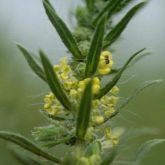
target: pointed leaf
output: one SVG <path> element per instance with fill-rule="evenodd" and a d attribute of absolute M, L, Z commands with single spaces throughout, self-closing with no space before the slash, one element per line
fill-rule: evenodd
<path fill-rule="evenodd" d="M 86 4 L 89 10 L 92 11 L 93 11 L 94 7 L 94 1 L 96 0 L 86 0 Z"/>
<path fill-rule="evenodd" d="M 27 61 L 32 70 L 43 80 L 46 81 L 46 78 L 42 68 L 36 63 L 32 56 L 25 48 L 20 45 L 17 45 L 19 49 L 22 53 Z"/>
<path fill-rule="evenodd" d="M 122 0 L 120 4 L 116 9 L 114 12 L 116 13 L 120 12 L 124 9 L 135 0 Z"/>
<path fill-rule="evenodd" d="M 124 30 L 129 22 L 136 13 L 146 4 L 146 2 L 142 2 L 132 8 L 124 17 L 112 30 L 112 31 L 109 32 L 105 38 L 104 47 L 105 48 L 109 46 L 115 41 L 117 40 L 120 35 Z"/>
<path fill-rule="evenodd" d="M 165 139 L 153 139 L 155 140 L 150 140 L 145 143 L 142 145 L 140 147 L 135 155 L 134 162 L 135 165 L 139 165 L 142 160 L 146 155 L 146 153 L 148 153 L 153 147 L 157 145 L 165 142 Z"/>
<path fill-rule="evenodd" d="M 90 81 L 86 86 L 86 87 L 82 96 L 79 109 L 78 112 L 76 128 L 76 134 L 78 138 L 83 139 L 86 133 L 87 129 L 89 125 L 90 115 L 92 103 L 92 81 Z"/>
<path fill-rule="evenodd" d="M 61 161 L 57 158 L 51 155 L 37 146 L 32 142 L 24 137 L 20 135 L 12 133 L 1 131 L 0 132 L 0 138 L 2 138 L 3 139 L 14 143 L 31 152 L 46 159 L 57 163 L 61 163 Z"/>
<path fill-rule="evenodd" d="M 100 21 L 102 17 L 104 17 L 107 13 L 108 11 L 109 15 L 110 18 L 110 16 L 116 9 L 121 2 L 121 0 L 110 0 L 106 5 L 101 11 L 95 19 L 93 23 L 95 25 Z"/>
<path fill-rule="evenodd" d="M 64 91 L 62 86 L 61 85 L 60 81 L 57 76 L 53 68 L 53 67 L 48 59 L 45 54 L 41 51 L 40 50 L 40 55 L 42 64 L 44 68 L 45 74 L 46 75 L 48 84 L 50 88 L 54 94 L 60 102 L 67 110 L 71 110 L 71 104 L 65 92 Z"/>
<path fill-rule="evenodd" d="M 69 136 L 67 137 L 63 138 L 65 139 L 61 139 L 54 141 L 56 140 L 52 141 L 44 142 L 40 145 L 43 147 L 51 148 L 57 145 L 62 144 L 69 144 L 73 138 L 74 137 Z"/>
<path fill-rule="evenodd" d="M 106 94 L 112 89 L 115 84 L 116 86 L 116 84 L 119 80 L 122 75 L 122 74 L 125 70 L 130 62 L 138 55 L 145 50 L 145 48 L 141 50 L 132 55 L 122 68 L 119 70 L 112 80 L 108 83 L 101 89 L 99 93 L 96 97 L 98 99 L 102 97 Z"/>
<path fill-rule="evenodd" d="M 92 40 L 89 52 L 87 58 L 86 70 L 85 71 L 86 77 L 93 75 L 96 71 L 98 66 L 100 56 L 102 49 L 104 33 L 105 22 L 105 18 L 103 18 L 97 26 Z"/>
<path fill-rule="evenodd" d="M 162 80 L 152 80 L 150 81 L 149 81 L 145 83 L 140 87 L 135 90 L 132 95 L 127 98 L 120 106 L 116 108 L 116 111 L 109 117 L 111 118 L 108 118 L 104 121 L 106 122 L 110 119 L 114 117 L 119 114 L 122 109 L 139 94 L 146 88 L 147 88 L 155 84 L 162 82 Z"/>
<path fill-rule="evenodd" d="M 81 59 L 83 58 L 80 51 L 74 38 L 73 37 L 72 33 L 70 31 L 66 25 L 63 21 L 57 14 L 55 10 L 52 6 L 48 0 L 43 0 L 43 4 L 46 12 L 49 18 L 49 19 L 54 27 L 58 33 L 61 39 L 65 45 L 72 54 L 76 59 Z"/>
<path fill-rule="evenodd" d="M 120 110 L 126 106 L 128 103 L 129 105 L 129 102 L 133 100 L 137 95 L 141 93 L 144 89 L 156 84 L 162 82 L 162 80 L 153 80 L 145 82 L 142 86 L 141 86 L 134 91 L 132 95 L 127 98 L 119 107 L 119 108 L 116 109 L 120 109 Z"/>
<path fill-rule="evenodd" d="M 101 165 L 110 165 L 113 161 L 114 160 L 117 153 L 117 149 L 115 148 L 111 148 L 111 150 L 106 152 L 106 153 L 103 154 L 102 159 Z"/>
<path fill-rule="evenodd" d="M 18 149 L 13 148 L 11 149 L 10 147 L 10 152 L 14 158 L 18 161 L 23 165 L 41 165 L 41 163 L 32 157 L 24 153 L 23 152 L 18 150 Z"/>

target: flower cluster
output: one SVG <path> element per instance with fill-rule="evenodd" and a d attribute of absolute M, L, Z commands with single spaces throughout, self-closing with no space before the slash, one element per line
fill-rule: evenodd
<path fill-rule="evenodd" d="M 119 92 L 119 88 L 115 85 L 110 92 L 111 93 L 104 96 L 100 99 L 93 99 L 92 104 L 91 119 L 90 126 L 87 131 L 85 138 L 87 140 L 88 140 L 92 139 L 94 130 L 94 127 L 98 125 L 103 124 L 107 118 L 111 117 L 111 116 L 115 111 L 115 107 L 119 98 L 116 96 Z M 78 105 L 81 98 L 83 92 L 87 84 L 90 80 L 90 78 L 86 78 L 82 80 L 78 80 L 75 76 L 73 71 L 68 63 L 68 62 L 67 58 L 62 58 L 59 65 L 55 65 L 54 67 L 54 71 L 55 71 L 63 86 L 70 99 L 71 99 L 73 104 Z M 101 88 L 101 75 L 109 74 L 111 71 L 113 63 L 112 59 L 112 55 L 109 51 L 105 51 L 101 53 L 100 60 L 99 62 L 97 76 L 93 77 L 93 81 L 92 92 L 94 96 L 98 94 Z M 48 114 L 60 117 L 62 116 L 64 117 L 69 114 L 68 113 L 65 109 L 60 103 L 54 95 L 54 94 L 50 92 L 50 93 L 45 96 L 44 101 L 44 109 Z"/>

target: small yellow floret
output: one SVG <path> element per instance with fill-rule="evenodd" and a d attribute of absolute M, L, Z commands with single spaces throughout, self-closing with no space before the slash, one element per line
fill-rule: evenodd
<path fill-rule="evenodd" d="M 71 89 L 70 92 L 70 96 L 75 97 L 79 94 L 78 93 L 75 89 Z"/>
<path fill-rule="evenodd" d="M 54 70 L 55 71 L 59 71 L 59 65 L 55 65 L 53 66 Z"/>
<path fill-rule="evenodd" d="M 98 99 L 97 100 L 93 100 L 92 103 L 92 104 L 94 108 L 99 106 L 99 102 L 100 103 Z"/>
<path fill-rule="evenodd" d="M 110 109 L 105 111 L 104 114 L 106 118 L 108 118 L 115 112 L 114 108 L 110 108 Z"/>
<path fill-rule="evenodd" d="M 112 133 L 110 128 L 106 128 L 105 131 L 106 140 L 107 139 L 111 139 L 111 137 Z"/>
<path fill-rule="evenodd" d="M 93 85 L 92 88 L 92 92 L 93 94 L 97 94 L 98 93 L 100 89 L 100 85 Z"/>
<path fill-rule="evenodd" d="M 45 105 L 44 103 L 44 108 L 45 110 L 51 107 L 51 104 L 46 103 Z"/>
<path fill-rule="evenodd" d="M 68 79 L 68 75 L 64 73 L 62 73 L 61 75 L 60 73 L 60 78 L 63 80 L 67 80 Z"/>
<path fill-rule="evenodd" d="M 93 122 L 98 125 L 103 123 L 104 121 L 104 117 L 102 116 L 97 116 L 93 117 Z"/>
<path fill-rule="evenodd" d="M 85 135 L 85 140 L 89 141 L 93 139 L 94 128 L 92 127 L 88 127 L 87 131 Z"/>
<path fill-rule="evenodd" d="M 113 63 L 112 58 L 112 54 L 108 51 L 103 51 L 100 56 L 100 59 L 98 69 L 98 73 L 104 75 L 108 74 L 108 72 L 109 74 L 112 68 Z"/>
<path fill-rule="evenodd" d="M 98 77 L 94 77 L 93 79 L 93 83 L 96 84 L 98 84 L 99 86 L 100 82 L 100 79 Z"/>
<path fill-rule="evenodd" d="M 115 95 L 119 93 L 120 91 L 120 89 L 116 86 L 115 86 L 111 89 L 111 93 Z"/>
<path fill-rule="evenodd" d="M 113 104 L 115 106 L 117 103 L 119 98 L 115 96 L 111 96 L 110 99 L 110 104 Z"/>
<path fill-rule="evenodd" d="M 111 138 L 113 145 L 117 145 L 119 142 L 119 138 L 116 136 L 114 136 Z"/>

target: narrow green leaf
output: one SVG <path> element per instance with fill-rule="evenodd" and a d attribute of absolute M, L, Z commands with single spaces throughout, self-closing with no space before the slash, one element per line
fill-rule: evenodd
<path fill-rule="evenodd" d="M 153 147 L 157 145 L 165 142 L 165 139 L 153 139 L 155 140 L 150 140 L 146 142 L 142 145 L 140 147 L 136 153 L 135 152 L 135 157 L 133 161 L 134 163 L 134 165 L 139 165 L 142 160 L 146 155 L 146 153 L 148 153 Z"/>
<path fill-rule="evenodd" d="M 107 14 L 108 11 L 109 15 L 109 18 L 111 14 L 115 11 L 117 7 L 121 2 L 121 0 L 109 0 L 111 1 L 107 2 L 107 4 L 101 11 L 98 15 L 94 20 L 93 24 L 96 25 L 101 19 L 103 17 Z"/>
<path fill-rule="evenodd" d="M 131 140 L 134 140 L 139 139 L 146 136 L 147 135 L 151 136 L 154 135 L 158 135 L 160 132 L 161 131 L 157 128 L 144 127 L 142 128 L 131 128 L 125 132 L 124 133 L 120 139 L 119 146 L 120 146 L 123 148 L 119 150 L 121 150 L 125 148 Z"/>
<path fill-rule="evenodd" d="M 105 38 L 104 44 L 104 48 L 108 47 L 109 46 L 115 41 L 117 40 L 120 35 L 124 30 L 129 22 L 136 13 L 146 4 L 146 2 L 142 2 L 138 4 L 131 9 L 122 19 L 107 35 Z"/>
<path fill-rule="evenodd" d="M 102 157 L 102 160 L 101 165 L 110 165 L 113 161 L 117 153 L 117 152 L 116 148 L 111 148 L 111 150 L 107 152 L 104 153 Z"/>
<path fill-rule="evenodd" d="M 15 159 L 23 165 L 41 165 L 41 163 L 39 161 L 32 157 L 28 155 L 26 154 L 28 153 L 23 153 L 21 149 L 21 151 L 17 149 L 13 148 L 15 147 L 11 148 L 10 146 L 10 152 Z"/>
<path fill-rule="evenodd" d="M 43 4 L 46 12 L 49 18 L 49 19 L 54 27 L 58 33 L 61 39 L 65 45 L 72 54 L 76 59 L 81 59 L 83 58 L 80 51 L 74 38 L 73 37 L 72 33 L 70 31 L 66 25 L 63 21 L 57 14 L 55 10 L 52 6 L 48 0 L 43 0 Z"/>
<path fill-rule="evenodd" d="M 20 45 L 17 45 L 17 46 L 24 56 L 32 70 L 43 80 L 46 81 L 46 78 L 42 68 L 36 63 L 32 56 L 25 48 Z"/>
<path fill-rule="evenodd" d="M 100 56 L 102 49 L 104 33 L 105 25 L 105 18 L 103 18 L 99 23 L 96 28 L 91 44 L 89 52 L 87 56 L 87 62 L 85 72 L 85 74 L 87 77 L 92 75 L 96 72 L 98 65 Z"/>
<path fill-rule="evenodd" d="M 113 87 L 119 80 L 122 75 L 122 74 L 125 70 L 130 62 L 138 55 L 145 50 L 145 48 L 141 50 L 132 55 L 125 64 L 116 74 L 113 79 L 109 82 L 101 89 L 99 93 L 96 97 L 98 99 L 102 97 L 110 91 Z"/>
<path fill-rule="evenodd" d="M 114 12 L 114 14 L 119 13 L 120 12 L 133 2 L 135 0 L 122 0 L 120 4 L 118 6 Z"/>
<path fill-rule="evenodd" d="M 144 89 L 156 84 L 162 82 L 162 80 L 152 80 L 150 81 L 145 82 L 142 86 L 141 86 L 134 91 L 131 96 L 130 96 L 116 109 L 120 109 L 120 110 L 124 108 L 128 103 L 129 105 L 129 102 L 133 100 L 137 95 L 141 93 Z"/>
<path fill-rule="evenodd" d="M 61 163 L 61 161 L 57 158 L 52 155 L 51 155 L 37 146 L 32 142 L 24 137 L 20 135 L 12 133 L 1 131 L 0 132 L 0 138 L 2 138 L 3 139 L 14 143 L 31 152 L 46 159 L 57 163 Z"/>
<path fill-rule="evenodd" d="M 61 103 L 67 110 L 71 110 L 71 106 L 72 107 L 70 102 L 65 92 L 64 91 L 62 86 L 61 85 L 60 81 L 57 76 L 53 68 L 53 67 L 48 59 L 45 54 L 41 51 L 40 50 L 40 55 L 42 64 L 44 68 L 45 73 L 47 80 L 49 86 L 52 91 L 57 98 Z"/>
<path fill-rule="evenodd" d="M 44 147 L 51 148 L 57 145 L 62 144 L 69 144 L 72 139 L 74 138 L 70 136 L 66 137 L 65 138 L 54 141 L 50 141 L 42 143 L 41 146 Z"/>
<path fill-rule="evenodd" d="M 81 103 L 80 101 L 80 106 L 78 112 L 76 128 L 76 134 L 78 138 L 83 139 L 85 135 L 89 124 L 91 108 L 92 104 L 92 81 L 90 81 L 87 85 L 82 96 Z"/>
<path fill-rule="evenodd" d="M 93 11 L 94 9 L 94 1 L 96 0 L 86 0 L 86 4 L 89 10 L 89 11 Z"/>
<path fill-rule="evenodd" d="M 129 102 L 133 100 L 137 95 L 141 93 L 144 89 L 156 84 L 162 82 L 162 80 L 150 80 L 152 81 L 148 81 L 145 83 L 140 87 L 135 90 L 131 96 L 130 96 L 122 103 L 121 104 L 119 107 L 117 107 L 115 112 L 109 117 L 111 118 L 108 118 L 104 121 L 106 122 L 110 119 L 114 117 L 119 114 L 122 109 L 128 104 L 129 104 Z"/>

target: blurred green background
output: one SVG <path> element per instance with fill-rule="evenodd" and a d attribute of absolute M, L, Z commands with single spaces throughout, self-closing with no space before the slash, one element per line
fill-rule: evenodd
<path fill-rule="evenodd" d="M 29 136 L 33 127 L 47 124 L 47 122 L 38 111 L 42 106 L 42 101 L 44 94 L 49 88 L 34 75 L 27 65 L 23 57 L 17 49 L 14 43 L 20 43 L 32 51 L 37 53 L 38 49 L 41 48 L 47 52 L 54 63 L 58 62 L 60 57 L 66 54 L 66 49 L 62 43 L 45 15 L 41 0 L 1 0 L 0 3 L 0 130 L 14 131 Z M 146 57 L 127 70 L 123 76 L 119 84 L 121 91 L 121 97 L 129 96 L 137 86 L 148 80 L 159 79 L 165 79 L 165 24 L 164 20 L 165 16 L 165 0 L 151 0 L 147 7 L 140 12 L 131 22 L 123 34 L 121 39 L 114 46 L 115 51 L 114 58 L 118 66 L 121 66 L 132 53 L 144 47 L 147 47 L 149 51 L 152 51 L 152 55 Z M 117 118 L 119 126 L 125 126 L 134 128 L 150 127 L 159 128 L 160 132 L 158 135 L 150 137 L 165 138 L 165 84 L 163 81 L 162 83 L 147 89 L 142 93 L 131 103 L 126 108 L 122 114 Z M 165 160 L 164 154 L 165 152 L 165 143 L 154 148 L 147 156 L 143 162 L 143 165 L 165 165 Z M 73 9 L 79 1 L 69 0 L 53 1 L 53 3 L 59 14 L 71 27 L 70 18 L 69 12 L 73 12 Z M 0 139 L 0 165 L 10 165 L 12 160 L 12 165 L 16 165 L 18 164 L 10 155 L 7 149 L 8 144 Z"/>

